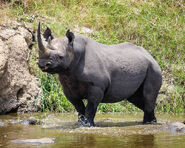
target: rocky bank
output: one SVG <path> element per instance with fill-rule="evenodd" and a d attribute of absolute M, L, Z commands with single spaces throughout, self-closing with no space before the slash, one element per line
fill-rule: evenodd
<path fill-rule="evenodd" d="M 41 92 L 40 85 L 34 76 L 30 73 L 29 60 L 30 52 L 32 44 L 34 37 L 32 31 L 27 27 L 25 25 L 15 22 L 5 26 L 0 25 L 0 114 L 11 112 L 23 112 L 38 111 L 41 102 L 40 100 Z"/>

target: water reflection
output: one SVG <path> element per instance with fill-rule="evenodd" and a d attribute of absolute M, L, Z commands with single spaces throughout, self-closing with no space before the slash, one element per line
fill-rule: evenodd
<path fill-rule="evenodd" d="M 151 148 L 156 147 L 155 142 L 155 136 L 152 134 L 148 134 L 150 135 L 137 135 L 131 136 L 133 137 L 129 139 L 131 139 L 130 142 L 129 141 L 131 147 L 145 146 L 146 147 Z"/>
<path fill-rule="evenodd" d="M 138 135 L 122 137 L 107 137 L 92 135 L 86 134 L 88 135 L 79 135 L 63 136 L 59 138 L 58 139 L 58 144 L 53 145 L 53 147 L 71 147 L 69 148 L 78 147 L 91 148 L 98 147 L 102 148 L 103 147 L 109 148 L 118 147 L 141 147 L 152 148 L 157 146 L 157 144 L 155 142 L 155 136 L 153 135 Z M 60 140 L 61 142 L 61 143 L 59 142 Z"/>

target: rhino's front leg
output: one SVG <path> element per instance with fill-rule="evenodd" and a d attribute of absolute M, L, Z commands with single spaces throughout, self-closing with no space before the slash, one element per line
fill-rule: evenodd
<path fill-rule="evenodd" d="M 94 119 L 97 109 L 97 108 L 99 104 L 102 100 L 103 98 L 103 94 L 104 94 L 101 88 L 93 86 L 94 87 L 90 87 L 88 90 L 88 103 L 85 110 L 85 121 L 83 122 L 82 123 L 83 126 L 87 126 L 88 127 L 96 125 L 94 123 Z"/>
<path fill-rule="evenodd" d="M 76 99 L 69 99 L 69 101 L 73 104 L 75 108 L 78 113 L 78 123 L 82 124 L 80 123 L 85 121 L 85 106 L 82 100 Z"/>
<path fill-rule="evenodd" d="M 74 105 L 76 110 L 77 110 L 78 114 L 78 123 L 84 122 L 85 120 L 85 106 L 82 100 L 81 100 L 76 104 Z"/>

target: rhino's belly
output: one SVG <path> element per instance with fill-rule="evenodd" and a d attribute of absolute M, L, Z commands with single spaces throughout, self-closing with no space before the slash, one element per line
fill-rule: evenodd
<path fill-rule="evenodd" d="M 126 99 L 133 95 L 141 85 L 145 78 L 145 74 L 143 74 L 138 76 L 132 77 L 125 77 L 117 79 L 113 79 L 113 80 L 105 93 L 103 98 L 102 103 L 113 103 L 118 102 L 122 100 Z"/>

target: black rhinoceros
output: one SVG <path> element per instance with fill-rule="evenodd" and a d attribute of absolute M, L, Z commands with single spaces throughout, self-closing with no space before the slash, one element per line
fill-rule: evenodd
<path fill-rule="evenodd" d="M 68 30 L 65 37 L 57 38 L 53 36 L 51 31 L 48 27 L 43 34 L 48 44 L 44 46 L 41 38 L 40 29 L 40 24 L 39 22 L 37 35 L 39 50 L 39 56 L 38 65 L 43 72 L 47 72 L 53 74 L 58 74 L 65 95 L 69 101 L 73 104 L 79 115 L 77 120 L 84 126 L 94 126 L 94 119 L 99 103 L 111 103 L 118 102 L 125 99 L 132 103 L 139 108 L 144 111 L 144 116 L 143 123 L 147 123 L 156 122 L 154 111 L 156 100 L 162 81 L 162 77 L 161 70 L 158 64 L 148 52 L 143 48 L 127 42 L 114 45 L 107 45 L 99 43 L 89 38 L 79 35 L 74 34 Z M 87 99 L 87 106 L 84 106 L 83 99 Z"/>

